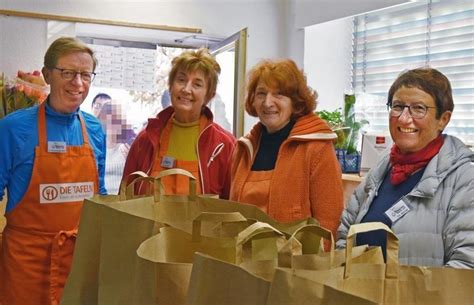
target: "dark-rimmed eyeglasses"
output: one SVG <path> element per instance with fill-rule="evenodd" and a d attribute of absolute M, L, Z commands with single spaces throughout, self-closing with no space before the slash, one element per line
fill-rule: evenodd
<path fill-rule="evenodd" d="M 427 113 L 429 108 L 437 108 L 432 106 L 427 106 L 423 104 L 416 104 L 408 105 L 397 103 L 392 103 L 394 104 L 387 103 L 387 108 L 389 111 L 390 116 L 395 117 L 400 117 L 403 112 L 405 108 L 408 108 L 410 116 L 415 119 L 421 119 L 425 117 Z"/>
<path fill-rule="evenodd" d="M 69 69 L 65 69 L 54 67 L 52 68 L 60 71 L 60 74 L 63 79 L 69 81 L 75 79 L 78 74 L 80 75 L 82 81 L 87 83 L 91 83 L 94 79 L 97 73 L 93 72 L 81 71 L 77 71 Z"/>

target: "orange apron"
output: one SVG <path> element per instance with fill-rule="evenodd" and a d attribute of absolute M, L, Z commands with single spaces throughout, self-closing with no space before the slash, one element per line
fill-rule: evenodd
<path fill-rule="evenodd" d="M 189 178 L 181 175 L 174 175 L 172 176 L 163 177 L 161 181 L 166 193 L 170 195 L 176 194 L 179 195 L 189 195 Z M 160 172 L 169 168 L 162 167 L 162 162 L 168 149 L 173 119 L 171 117 L 163 130 L 160 140 L 160 149 L 155 158 L 151 173 L 151 176 L 155 176 Z M 191 172 L 196 179 L 196 193 L 201 194 L 201 188 L 199 168 L 199 160 L 193 161 L 175 160 L 174 168 L 179 168 Z M 201 118 L 200 123 L 200 131 L 206 122 L 206 121 Z"/>
<path fill-rule="evenodd" d="M 268 214 L 269 206 L 269 200 L 270 184 L 274 170 L 270 170 L 266 171 L 250 171 L 246 181 L 243 186 L 239 201 L 255 205 L 266 213 Z"/>
<path fill-rule="evenodd" d="M 15 208 L 6 214 L 7 225 L 4 231 L 2 252 L 4 272 L 3 283 L 5 296 L 4 305 L 29 305 L 58 304 L 70 269 L 74 247 L 83 199 L 90 196 L 98 190 L 98 174 L 93 151 L 89 143 L 84 121 L 80 114 L 80 119 L 84 144 L 80 146 L 66 146 L 60 143 L 59 148 L 60 152 L 49 152 L 46 133 L 45 104 L 39 105 L 38 124 L 39 145 L 35 149 L 35 156 L 31 180 L 25 195 Z M 53 144 L 59 142 L 51 142 L 51 150 L 55 149 Z"/>

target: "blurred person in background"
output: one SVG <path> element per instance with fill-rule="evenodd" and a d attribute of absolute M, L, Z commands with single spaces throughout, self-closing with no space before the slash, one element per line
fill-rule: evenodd
<path fill-rule="evenodd" d="M 164 109 L 171 105 L 171 99 L 170 94 L 168 89 L 167 89 L 165 90 L 164 90 L 162 95 L 161 97 L 161 101 L 162 109 Z"/>
<path fill-rule="evenodd" d="M 304 75 L 292 60 L 285 59 L 281 60 L 263 60 L 249 72 L 245 108 L 248 114 L 259 118 L 259 122 L 253 127 L 249 134 L 238 140 L 232 162 L 230 199 L 237 201 L 256 205 L 274 219 L 283 222 L 289 222 L 310 217 L 316 218 L 322 226 L 330 230 L 335 234 L 343 206 L 343 194 L 341 170 L 337 160 L 333 142 L 336 136 L 324 121 L 314 113 L 316 106 L 316 93 L 309 88 Z"/>
<path fill-rule="evenodd" d="M 388 94 L 388 116 L 390 133 L 394 143 L 389 154 L 379 161 L 353 193 L 342 215 L 337 244 L 339 248 L 344 248 L 349 228 L 352 224 L 377 221 L 382 222 L 389 226 L 399 239 L 399 259 L 401 264 L 429 266 L 446 266 L 460 268 L 474 268 L 474 152 L 457 138 L 443 133 L 450 120 L 454 107 L 451 85 L 447 77 L 434 68 L 419 68 L 404 72 L 393 82 Z M 381 246 L 385 254 L 386 240 L 386 233 L 379 231 L 357 234 L 357 245 L 369 244 L 375 246 Z"/>
<path fill-rule="evenodd" d="M 91 105 L 92 112 L 94 115 L 94 116 L 98 117 L 100 111 L 103 105 L 107 103 L 111 102 L 112 99 L 111 96 L 105 93 L 98 93 L 93 99 Z"/>
<path fill-rule="evenodd" d="M 103 129 L 106 134 L 107 142 L 107 155 L 105 167 L 105 184 L 108 194 L 118 194 L 119 189 L 123 173 L 125 162 L 132 143 L 135 137 L 135 133 L 133 130 L 131 125 L 127 123 L 126 117 L 122 110 L 122 106 L 111 99 L 104 103 L 103 103 L 97 117 L 101 121 Z"/>
<path fill-rule="evenodd" d="M 230 132 L 232 131 L 232 127 L 226 116 L 226 106 L 220 95 L 217 92 L 215 96 L 210 102 L 210 108 L 214 110 L 213 111 L 215 117 L 215 121 L 222 127 Z"/>
<path fill-rule="evenodd" d="M 171 100 L 171 106 L 164 109 L 154 118 L 150 118 L 146 127 L 141 131 L 132 145 L 126 161 L 123 179 L 127 179 L 129 174 L 139 170 L 153 176 L 166 169 L 179 168 L 189 171 L 197 178 L 197 193 L 216 194 L 223 198 L 228 198 L 230 183 L 230 159 L 235 143 L 235 137 L 213 121 L 213 115 L 207 105 L 211 99 L 215 96 L 220 66 L 205 48 L 185 52 L 173 59 L 168 81 Z M 162 180 L 167 194 L 189 194 L 188 178 L 180 175 L 166 177 Z M 145 190 L 141 185 L 137 185 L 135 191 L 142 194 Z"/>

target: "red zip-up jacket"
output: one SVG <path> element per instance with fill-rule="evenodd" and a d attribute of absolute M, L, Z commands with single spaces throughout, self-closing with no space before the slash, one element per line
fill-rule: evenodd
<path fill-rule="evenodd" d="M 204 107 L 202 114 L 208 119 L 208 123 L 200 132 L 197 145 L 200 177 L 196 177 L 200 182 L 202 192 L 206 194 L 217 194 L 221 198 L 228 199 L 230 187 L 230 160 L 236 141 L 234 136 L 214 122 L 212 113 L 208 107 Z M 156 155 L 160 148 L 160 140 L 161 134 L 168 121 L 172 116 L 174 112 L 173 107 L 167 107 L 158 114 L 156 118 L 150 118 L 145 129 L 140 132 L 131 147 L 126 161 L 122 180 L 126 179 L 128 175 L 136 171 L 142 171 L 150 175 Z M 135 192 L 140 193 L 138 185 L 136 185 Z M 128 185 L 132 180 L 127 180 Z"/>

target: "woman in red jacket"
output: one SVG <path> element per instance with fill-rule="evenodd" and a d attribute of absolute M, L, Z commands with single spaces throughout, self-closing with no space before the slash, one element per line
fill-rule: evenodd
<path fill-rule="evenodd" d="M 248 114 L 259 118 L 259 122 L 253 128 L 249 134 L 239 140 L 233 157 L 231 175 L 232 179 L 230 199 L 256 205 L 276 220 L 286 222 L 311 217 L 316 218 L 322 226 L 336 233 L 343 206 L 343 197 L 341 171 L 334 151 L 333 142 L 336 136 L 322 119 L 314 113 L 316 102 L 315 94 L 308 87 L 304 75 L 292 60 L 287 59 L 276 61 L 264 60 L 250 71 L 245 106 Z"/>
<path fill-rule="evenodd" d="M 230 185 L 230 159 L 235 143 L 235 137 L 214 122 L 210 109 L 206 106 L 215 95 L 220 67 L 214 58 L 204 48 L 185 52 L 172 60 L 172 68 L 169 75 L 169 90 L 171 97 L 171 105 L 160 112 L 156 118 L 149 119 L 146 127 L 137 137 L 131 147 L 126 161 L 122 180 L 127 178 L 129 174 L 135 171 L 143 171 L 153 177 L 163 170 L 173 168 L 181 168 L 190 172 L 197 178 L 197 193 L 216 194 L 223 198 L 228 198 Z M 169 176 L 162 179 L 167 194 L 188 194 L 189 186 L 186 176 Z M 143 187 L 137 186 L 135 192 L 144 193 Z"/>

